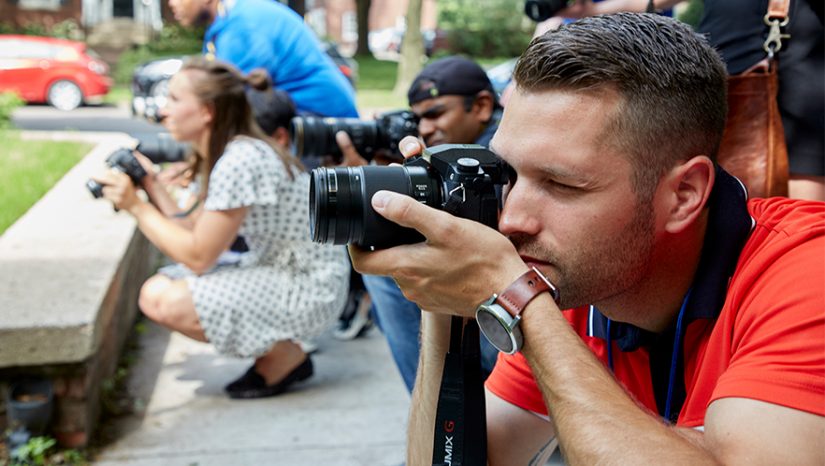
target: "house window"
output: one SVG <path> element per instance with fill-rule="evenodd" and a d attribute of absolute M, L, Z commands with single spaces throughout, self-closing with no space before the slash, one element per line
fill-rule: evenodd
<path fill-rule="evenodd" d="M 61 6 L 61 0 L 18 0 L 18 8 L 26 10 L 45 10 L 58 11 Z"/>

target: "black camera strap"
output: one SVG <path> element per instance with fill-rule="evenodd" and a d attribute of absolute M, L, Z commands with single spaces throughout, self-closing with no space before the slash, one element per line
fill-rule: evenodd
<path fill-rule="evenodd" d="M 481 466 L 486 465 L 487 444 L 485 402 L 481 365 L 479 328 L 471 321 L 465 325 L 461 317 L 454 316 L 451 321 L 450 346 L 445 360 L 434 428 L 434 440 L 432 465 L 437 466 Z"/>

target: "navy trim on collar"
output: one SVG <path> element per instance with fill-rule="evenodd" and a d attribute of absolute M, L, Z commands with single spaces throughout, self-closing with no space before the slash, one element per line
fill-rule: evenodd
<path fill-rule="evenodd" d="M 719 314 L 725 301 L 728 284 L 734 272 L 741 250 L 748 238 L 753 226 L 753 221 L 747 209 L 747 195 L 744 184 L 717 165 L 715 167 L 716 179 L 708 202 L 709 208 L 708 223 L 699 264 L 692 286 L 693 291 L 687 304 L 685 312 L 685 324 L 698 319 L 715 319 Z M 622 351 L 633 351 L 649 342 L 654 335 L 633 325 L 614 321 L 611 325 L 611 336 Z M 606 339 L 607 318 L 591 305 L 588 329 L 588 336 Z"/>

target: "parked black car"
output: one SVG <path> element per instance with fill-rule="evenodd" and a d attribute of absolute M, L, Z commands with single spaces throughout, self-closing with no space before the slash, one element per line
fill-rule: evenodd
<path fill-rule="evenodd" d="M 131 109 L 133 115 L 146 118 L 153 121 L 158 121 L 158 110 L 165 105 L 168 88 L 168 81 L 181 67 L 186 57 L 180 56 L 153 60 L 137 66 L 134 72 L 131 86 L 132 96 Z M 331 42 L 321 42 L 322 48 L 333 61 L 351 84 L 355 87 L 358 77 L 358 63 L 351 58 L 342 55 L 335 44 Z"/>

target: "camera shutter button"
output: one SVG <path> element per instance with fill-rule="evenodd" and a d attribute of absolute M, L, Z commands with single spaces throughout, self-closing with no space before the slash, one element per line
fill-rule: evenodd
<path fill-rule="evenodd" d="M 473 174 L 477 173 L 480 166 L 480 162 L 474 158 L 466 157 L 462 157 L 457 160 L 457 168 L 460 173 L 464 173 Z"/>

